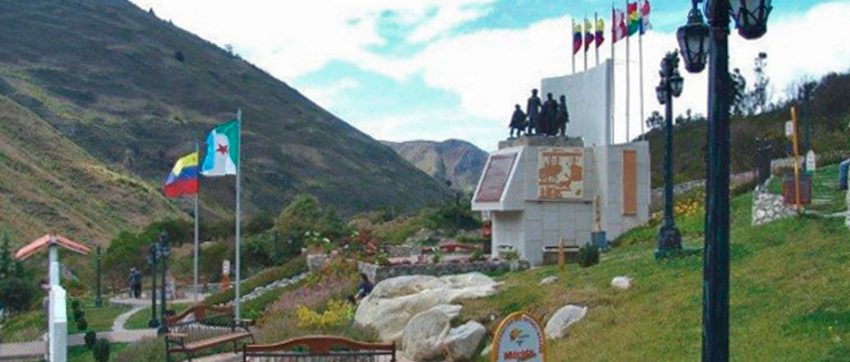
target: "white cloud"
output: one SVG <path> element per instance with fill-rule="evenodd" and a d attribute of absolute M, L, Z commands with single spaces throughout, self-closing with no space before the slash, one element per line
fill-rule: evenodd
<path fill-rule="evenodd" d="M 451 112 L 456 117 L 449 121 L 436 114 L 408 115 L 396 121 L 348 118 L 351 123 L 376 137 L 399 140 L 426 137 L 415 132 L 438 135 L 434 128 L 453 129 L 477 136 L 479 146 L 493 148 L 515 103 L 523 103 L 530 88 L 539 87 L 541 77 L 570 73 L 570 17 L 549 18 L 519 29 L 488 29 L 458 34 L 451 33 L 460 26 L 486 15 L 495 0 L 381 0 L 300 2 L 247 0 L 238 2 L 221 0 L 132 0 L 144 8 L 153 7 L 158 15 L 219 44 L 232 44 L 251 61 L 277 77 L 289 82 L 300 76 L 319 69 L 334 60 L 357 64 L 360 68 L 400 80 L 421 74 L 427 85 L 457 94 L 460 99 L 460 109 L 442 110 L 443 116 Z M 733 32 L 730 38 L 731 68 L 739 67 L 751 83 L 753 59 L 762 50 L 769 55 L 767 71 L 775 94 L 780 97 L 787 86 L 802 77 L 818 77 L 832 71 L 846 71 L 850 62 L 850 37 L 843 36 L 843 24 L 850 16 L 850 0 L 816 5 L 804 14 L 771 19 L 767 36 L 757 41 L 745 41 Z M 654 96 L 659 61 L 666 51 L 678 48 L 673 32 L 651 32 L 644 37 L 644 117 L 660 107 Z M 380 55 L 368 50 L 386 44 L 378 31 L 379 19 L 390 12 L 393 20 L 413 28 L 406 41 L 426 45 L 424 50 L 407 58 Z M 677 113 L 688 108 L 705 115 L 707 92 L 706 71 L 699 75 L 686 75 L 684 94 L 675 103 Z M 306 89 L 307 94 L 328 107 L 331 96 L 351 91 L 357 86 L 342 81 L 324 90 Z M 631 134 L 635 136 L 640 129 L 638 99 L 638 66 L 634 55 L 632 61 L 632 109 Z M 620 123 L 624 117 L 624 45 L 618 44 L 617 94 Z M 659 14 L 655 24 L 670 23 L 676 14 Z M 607 58 L 610 47 L 608 35 L 600 53 Z M 687 6 L 682 6 L 681 23 L 685 21 Z M 429 127 L 410 127 L 416 122 L 422 122 Z M 637 53 L 636 41 L 632 42 L 632 55 Z M 472 122 L 468 119 L 484 119 L 490 123 Z M 491 127 L 495 130 L 477 130 L 472 127 Z"/>
<path fill-rule="evenodd" d="M 353 90 L 360 87 L 360 82 L 353 78 L 346 77 L 340 79 L 332 84 L 325 86 L 318 86 L 308 87 L 301 89 L 308 98 L 325 108 L 331 108 L 335 105 L 335 100 L 341 96 L 345 92 Z"/>

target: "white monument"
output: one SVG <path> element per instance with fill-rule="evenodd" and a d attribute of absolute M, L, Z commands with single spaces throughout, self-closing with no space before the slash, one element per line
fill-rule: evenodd
<path fill-rule="evenodd" d="M 544 99 L 549 92 L 556 99 L 561 95 L 566 95 L 570 118 L 567 130 L 568 137 L 525 136 L 500 142 L 499 149 L 491 154 L 480 179 L 472 201 L 472 210 L 489 212 L 492 220 L 492 255 L 497 256 L 504 251 L 516 251 L 520 257 L 538 265 L 543 263 L 545 254 L 556 252 L 559 240 L 565 238 L 567 248 L 573 250 L 589 242 L 597 219 L 593 200 L 598 196 L 598 224 L 611 241 L 626 231 L 649 221 L 650 200 L 650 159 L 648 142 L 642 141 L 620 144 L 610 144 L 613 139 L 611 123 L 612 110 L 611 63 L 606 61 L 603 65 L 576 75 L 542 79 L 542 93 Z"/>

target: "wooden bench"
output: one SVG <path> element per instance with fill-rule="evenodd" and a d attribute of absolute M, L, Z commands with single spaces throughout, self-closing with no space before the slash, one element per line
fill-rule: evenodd
<path fill-rule="evenodd" d="M 177 353 L 183 353 L 190 362 L 197 352 L 233 343 L 234 354 L 238 352 L 238 341 L 250 339 L 253 344 L 254 338 L 248 327 L 252 323 L 247 320 L 234 320 L 233 315 L 233 309 L 229 307 L 222 307 L 199 304 L 175 316 L 165 318 L 168 331 L 165 336 L 165 344 L 167 361 L 171 361 L 171 355 Z"/>
<path fill-rule="evenodd" d="M 357 361 L 380 362 L 397 362 L 395 343 L 387 344 L 367 343 L 359 342 L 344 338 L 332 336 L 308 336 L 287 340 L 279 343 L 259 345 L 253 344 L 243 346 L 243 361 L 284 361 L 288 362 L 301 361 L 317 362 L 322 361 Z"/>

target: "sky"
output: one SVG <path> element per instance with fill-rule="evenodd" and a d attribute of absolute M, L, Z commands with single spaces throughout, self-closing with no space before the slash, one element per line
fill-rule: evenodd
<path fill-rule="evenodd" d="M 541 78 L 571 73 L 571 22 L 600 15 L 610 27 L 611 1 L 595 0 L 323 0 L 304 1 L 282 0 L 130 0 L 143 9 L 153 8 L 156 15 L 219 45 L 231 45 L 237 54 L 292 86 L 340 118 L 377 139 L 395 141 L 465 139 L 486 150 L 494 150 L 509 131 L 507 125 L 515 103 L 524 104 L 530 89 L 539 87 Z M 768 54 L 767 74 L 770 78 L 772 100 L 781 100 L 792 85 L 807 79 L 816 79 L 830 72 L 846 72 L 850 66 L 850 39 L 842 28 L 850 16 L 850 0 L 775 0 L 766 35 L 757 41 L 747 41 L 733 33 L 730 37 L 730 68 L 739 68 L 752 85 L 754 59 L 760 51 Z M 675 32 L 685 21 L 691 2 L 682 0 L 651 0 L 651 29 L 643 38 L 643 60 L 644 118 L 661 107 L 655 99 L 659 62 L 666 52 L 677 49 Z M 626 64 L 624 40 L 615 45 L 616 107 L 615 140 L 626 141 L 624 73 L 628 64 L 631 75 L 629 136 L 634 137 L 641 133 L 637 36 L 630 41 L 631 60 Z M 687 109 L 705 115 L 707 96 L 707 71 L 696 75 L 686 74 L 683 95 L 673 103 L 677 114 Z M 599 53 L 601 59 L 610 58 L 610 28 Z M 581 52 L 575 59 L 577 71 L 585 68 Z M 592 67 L 595 57 L 592 47 L 588 58 Z"/>

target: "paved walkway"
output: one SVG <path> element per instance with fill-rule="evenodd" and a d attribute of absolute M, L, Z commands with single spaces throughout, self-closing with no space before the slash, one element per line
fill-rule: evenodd
<path fill-rule="evenodd" d="M 97 336 L 104 338 L 112 342 L 130 343 L 137 342 L 145 338 L 149 338 L 156 337 L 156 329 L 126 330 L 124 325 L 131 316 L 150 305 L 150 299 L 112 298 L 110 303 L 131 306 L 130 310 L 118 316 L 114 321 L 110 331 L 97 333 Z M 27 342 L 0 344 L 0 360 L 34 358 L 38 358 L 42 356 L 46 353 L 46 346 L 43 340 Z M 84 334 L 81 333 L 68 336 L 68 347 L 75 346 L 84 345 Z M 171 301 L 172 303 L 189 304 L 194 303 L 193 297 Z M 224 359 L 220 360 L 211 360 L 209 361 L 227 361 Z"/>

